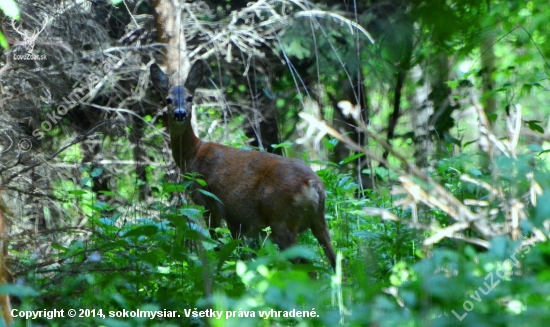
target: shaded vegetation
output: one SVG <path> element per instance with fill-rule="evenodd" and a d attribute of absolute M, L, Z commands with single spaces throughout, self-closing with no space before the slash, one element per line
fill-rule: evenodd
<path fill-rule="evenodd" d="M 163 58 L 152 1 L 72 1 L 0 1 L 0 218 L 7 227 L 8 240 L 0 295 L 9 294 L 15 312 L 64 309 L 65 318 L 15 318 L 15 326 L 471 326 L 546 326 L 550 320 L 549 172 L 548 157 L 549 56 L 548 3 L 543 1 L 288 1 L 284 0 L 180 2 L 189 60 L 204 60 L 210 65 L 210 78 L 196 94 L 196 132 L 201 138 L 244 149 L 258 149 L 303 159 L 316 171 L 327 188 L 326 217 L 340 265 L 334 274 L 311 232 L 301 236 L 300 246 L 282 252 L 263 234 L 256 243 L 232 238 L 228 228 L 217 228 L 218 239 L 212 239 L 202 217 L 206 209 L 193 203 L 185 190 L 202 176 L 180 174 L 172 159 L 158 94 L 152 92 L 148 67 Z M 138 311 L 159 311 L 167 317 L 130 317 Z M 288 258 L 309 257 L 312 265 L 292 265 Z M 192 316 L 216 311 L 221 317 Z M 75 309 L 78 317 L 68 318 L 68 309 Z"/>

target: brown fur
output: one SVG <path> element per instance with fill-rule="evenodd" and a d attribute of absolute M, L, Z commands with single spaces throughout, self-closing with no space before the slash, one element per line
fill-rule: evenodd
<path fill-rule="evenodd" d="M 191 69 L 182 93 L 175 87 L 168 89 L 169 83 L 166 76 L 157 65 L 151 65 L 151 77 L 156 88 L 166 96 L 169 103 L 168 121 L 170 132 L 172 153 L 176 163 L 183 173 L 197 172 L 207 184 L 204 189 L 219 197 L 220 202 L 199 192 L 192 192 L 193 201 L 209 209 L 210 216 L 207 222 L 212 229 L 220 226 L 222 220 L 225 220 L 234 238 L 245 236 L 255 237 L 265 228 L 269 226 L 272 232 L 271 237 L 281 250 L 297 244 L 297 235 L 310 228 L 322 247 L 334 270 L 336 261 L 325 219 L 325 188 L 319 177 L 302 161 L 263 152 L 242 150 L 210 142 L 204 142 L 197 138 L 191 127 L 191 115 L 192 97 L 196 88 L 202 80 L 205 67 L 202 62 L 197 62 Z M 180 116 L 175 115 L 176 109 Z"/>

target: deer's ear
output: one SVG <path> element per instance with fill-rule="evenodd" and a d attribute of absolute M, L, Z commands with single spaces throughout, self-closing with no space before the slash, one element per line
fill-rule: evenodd
<path fill-rule="evenodd" d="M 191 68 L 186 80 L 185 85 L 186 89 L 190 92 L 194 92 L 197 87 L 202 83 L 205 74 L 208 68 L 207 69 L 206 63 L 202 60 L 197 60 Z"/>
<path fill-rule="evenodd" d="M 150 67 L 150 74 L 153 86 L 163 95 L 164 95 L 168 92 L 170 85 L 168 78 L 166 75 L 160 68 L 157 64 L 152 64 Z"/>

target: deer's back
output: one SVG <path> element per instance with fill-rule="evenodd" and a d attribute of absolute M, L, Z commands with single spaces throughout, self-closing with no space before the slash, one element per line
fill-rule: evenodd
<path fill-rule="evenodd" d="M 310 226 L 312 220 L 316 220 L 321 209 L 324 213 L 325 189 L 319 177 L 305 163 L 300 160 L 258 151 L 237 149 L 214 143 L 205 142 L 201 146 L 194 161 L 191 165 L 191 170 L 200 174 L 207 184 L 205 189 L 216 195 L 222 203 L 209 198 L 198 192 L 194 192 L 194 200 L 208 208 L 212 213 L 227 221 L 229 228 L 236 228 L 243 234 L 259 232 L 262 228 L 283 222 L 292 229 L 301 232 Z"/>

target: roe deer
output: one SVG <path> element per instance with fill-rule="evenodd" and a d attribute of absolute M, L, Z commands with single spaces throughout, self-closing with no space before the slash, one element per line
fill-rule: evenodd
<path fill-rule="evenodd" d="M 184 86 L 178 85 L 171 87 L 167 76 L 156 64 L 150 65 L 150 73 L 153 85 L 162 95 L 166 95 L 166 102 L 169 108 L 167 117 L 173 158 L 183 174 L 191 172 L 200 174 L 206 183 L 204 189 L 216 195 L 220 202 L 199 192 L 192 192 L 191 196 L 194 202 L 208 208 L 210 215 L 209 228 L 220 227 L 221 220 L 225 220 L 233 237 L 246 236 L 256 236 L 266 227 L 271 227 L 271 239 L 283 250 L 297 243 L 297 234 L 310 228 L 322 247 L 333 269 L 336 261 L 325 219 L 325 188 L 319 177 L 303 161 L 258 151 L 243 150 L 210 142 L 203 142 L 195 134 L 191 126 L 191 113 L 194 91 L 202 81 L 206 67 L 203 61 L 198 60 L 191 68 Z M 307 261 L 301 258 L 295 261 Z"/>

